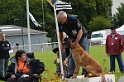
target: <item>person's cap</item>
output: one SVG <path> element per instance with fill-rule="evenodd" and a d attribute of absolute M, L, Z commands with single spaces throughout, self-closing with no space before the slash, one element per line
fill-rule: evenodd
<path fill-rule="evenodd" d="M 116 29 L 116 27 L 112 27 L 109 29 L 114 30 Z"/>
<path fill-rule="evenodd" d="M 52 51 L 55 53 L 60 50 L 58 49 L 60 48 L 54 48 Z"/>

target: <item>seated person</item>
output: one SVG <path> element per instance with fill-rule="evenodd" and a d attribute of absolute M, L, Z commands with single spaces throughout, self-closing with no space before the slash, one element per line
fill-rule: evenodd
<path fill-rule="evenodd" d="M 67 65 L 68 58 L 66 58 L 66 48 L 63 48 L 61 52 L 62 54 L 60 55 L 62 55 L 63 69 L 64 73 L 64 77 L 66 77 L 68 72 L 68 63 Z M 56 55 L 57 53 L 57 56 L 55 60 L 54 59 L 54 64 L 56 64 L 56 72 L 58 75 L 59 77 L 61 74 L 60 61 L 59 53 L 59 49 L 58 48 L 54 48 L 56 49 L 53 49 L 53 51 Z M 63 45 L 65 45 L 64 43 Z"/>
<path fill-rule="evenodd" d="M 35 80 L 36 82 L 36 77 L 34 76 L 37 76 L 41 74 L 45 69 L 44 63 L 39 61 L 39 60 L 33 58 L 29 58 L 26 56 L 26 52 L 22 50 L 18 50 L 15 55 L 16 56 L 12 57 L 11 62 L 11 64 L 10 64 L 6 74 L 5 75 L 6 80 L 8 80 L 5 82 L 34 82 L 34 78 Z M 38 82 L 38 79 L 37 80 Z"/>

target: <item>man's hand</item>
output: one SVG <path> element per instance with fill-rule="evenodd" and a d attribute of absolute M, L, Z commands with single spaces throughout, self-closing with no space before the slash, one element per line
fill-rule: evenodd
<path fill-rule="evenodd" d="M 57 62 L 57 57 L 54 61 L 54 64 L 58 63 Z"/>
<path fill-rule="evenodd" d="M 11 78 L 15 78 L 17 77 L 13 74 L 12 73 Z"/>
<path fill-rule="evenodd" d="M 73 48 L 77 45 L 77 42 L 73 42 L 71 45 L 72 49 Z"/>
<path fill-rule="evenodd" d="M 124 50 L 122 48 L 120 51 L 121 54 Z"/>
<path fill-rule="evenodd" d="M 65 58 L 64 62 L 62 63 L 66 66 L 68 66 L 67 62 L 68 64 L 68 58 Z"/>
<path fill-rule="evenodd" d="M 108 57 L 111 55 L 107 54 Z"/>
<path fill-rule="evenodd" d="M 61 50 L 64 48 L 62 44 L 60 46 Z"/>

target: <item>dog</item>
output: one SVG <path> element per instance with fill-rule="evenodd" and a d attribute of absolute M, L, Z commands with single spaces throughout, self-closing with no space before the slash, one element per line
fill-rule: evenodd
<path fill-rule="evenodd" d="M 70 39 L 68 39 L 68 43 L 70 48 L 72 52 L 72 56 L 75 62 L 76 67 L 75 68 L 74 73 L 72 77 L 72 78 L 76 78 L 79 72 L 80 66 L 85 68 L 86 70 L 89 74 L 88 73 L 87 77 L 95 77 L 102 76 L 102 82 L 106 82 L 105 78 L 104 73 L 102 70 L 102 68 L 100 64 L 87 53 L 79 44 L 78 42 L 75 47 L 70 46 L 72 45 L 72 40 Z"/>

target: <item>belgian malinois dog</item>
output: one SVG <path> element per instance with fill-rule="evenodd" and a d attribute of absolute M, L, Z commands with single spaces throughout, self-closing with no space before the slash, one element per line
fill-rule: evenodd
<path fill-rule="evenodd" d="M 76 78 L 79 72 L 80 66 L 85 68 L 86 70 L 89 74 L 88 73 L 87 77 L 95 77 L 102 76 L 102 82 L 106 82 L 104 74 L 102 70 L 102 68 L 100 64 L 87 53 L 82 47 L 78 44 L 74 47 L 71 46 L 72 42 L 72 40 L 70 39 L 68 39 L 68 43 L 70 48 L 72 52 L 72 56 L 75 62 L 76 67 L 75 68 L 74 73 L 72 77 L 72 78 Z"/>

